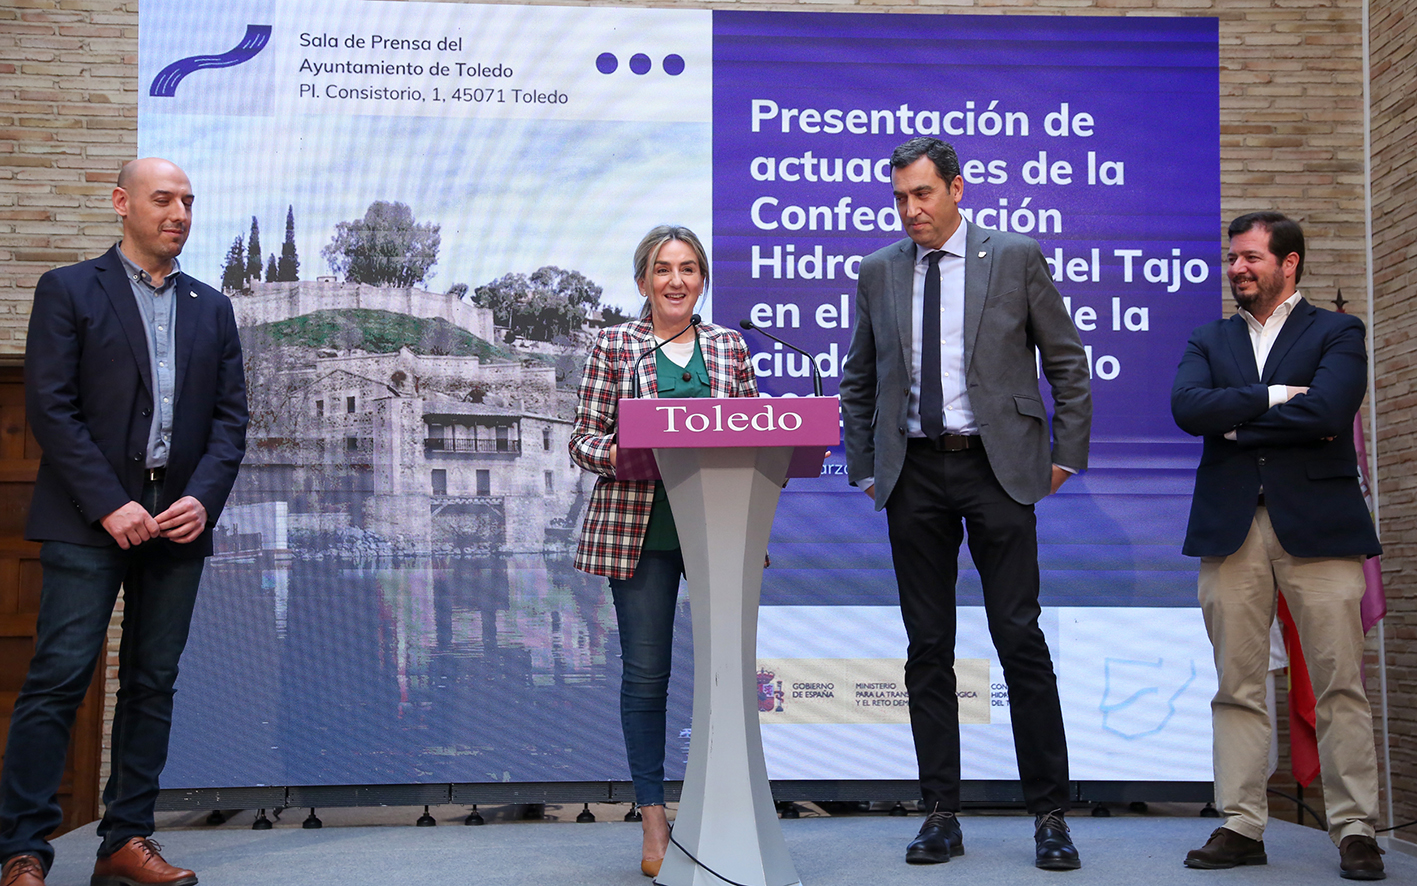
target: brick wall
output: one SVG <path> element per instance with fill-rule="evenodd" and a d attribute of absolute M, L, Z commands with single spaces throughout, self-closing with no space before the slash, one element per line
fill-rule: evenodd
<path fill-rule="evenodd" d="M 1219 16 L 1221 23 L 1222 207 L 1226 218 L 1247 210 L 1278 205 L 1301 217 L 1312 240 L 1307 289 L 1323 302 L 1338 287 L 1361 314 L 1364 279 L 1361 107 L 1361 7 L 1357 0 L 973 0 L 863 0 L 859 3 L 730 3 L 731 7 L 847 11 Z M 136 151 L 136 64 L 138 3 L 107 0 L 10 0 L 0 12 L 0 230 L 0 357 L 22 355 L 24 318 L 36 278 L 49 267 L 95 255 L 113 243 L 117 230 L 107 199 L 118 165 Z M 653 5 L 705 7 L 714 3 L 670 2 Z"/>
<path fill-rule="evenodd" d="M 1354 0 L 862 0 L 854 3 L 654 3 L 658 6 L 757 8 L 833 11 L 1219 16 L 1221 47 L 1222 218 L 1215 220 L 1219 250 L 1223 221 L 1246 210 L 1276 207 L 1302 219 L 1310 239 L 1304 291 L 1325 306 L 1340 287 L 1352 313 L 1365 315 L 1361 26 L 1362 5 Z M 46 268 L 99 254 L 118 234 L 107 199 L 118 165 L 136 150 L 136 68 L 138 3 L 107 0 L 9 0 L 0 11 L 0 360 L 23 356 L 25 320 L 34 282 Z M 1414 523 L 1411 419 L 1417 399 L 1409 393 L 1413 371 L 1402 284 L 1413 278 L 1412 235 L 1404 232 L 1411 211 L 1413 40 L 1400 24 L 1415 0 L 1374 0 L 1375 149 L 1378 155 L 1378 332 L 1380 437 L 1378 441 L 1391 616 L 1388 650 L 1393 680 L 1395 768 L 1401 816 L 1416 817 L 1417 625 L 1408 565 L 1417 554 Z"/>
<path fill-rule="evenodd" d="M 137 3 L 106 0 L 8 0 L 0 12 L 0 186 L 0 356 L 23 355 L 26 320 L 34 284 L 45 269 L 95 256 L 118 238 L 118 226 L 108 201 L 118 166 L 136 150 Z"/>
<path fill-rule="evenodd" d="M 1374 229 L 1374 353 L 1378 378 L 1374 399 L 1378 418 L 1379 483 L 1384 549 L 1383 567 L 1389 607 L 1386 625 L 1395 824 L 1417 819 L 1417 484 L 1417 435 L 1413 434 L 1417 411 L 1417 339 L 1412 312 L 1417 309 L 1417 179 L 1417 97 L 1414 92 L 1417 70 L 1417 0 L 1377 0 L 1371 10 L 1373 198 Z M 1417 843 L 1417 827 L 1401 831 L 1404 840 Z"/>

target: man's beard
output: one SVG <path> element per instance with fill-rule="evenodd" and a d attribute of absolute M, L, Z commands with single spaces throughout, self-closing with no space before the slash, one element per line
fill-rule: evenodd
<path fill-rule="evenodd" d="M 1230 281 L 1231 291 L 1237 305 L 1253 315 L 1257 308 L 1273 308 L 1278 302 L 1284 288 L 1284 277 L 1281 270 L 1277 269 L 1273 275 L 1263 276 L 1252 274 L 1246 275 L 1254 278 L 1255 286 L 1253 293 L 1243 294 L 1238 291 L 1234 280 Z"/>

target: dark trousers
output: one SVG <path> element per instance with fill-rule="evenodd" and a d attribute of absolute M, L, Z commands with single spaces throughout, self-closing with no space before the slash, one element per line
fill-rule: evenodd
<path fill-rule="evenodd" d="M 124 551 L 115 545 L 99 548 L 49 540 L 41 547 L 42 587 L 35 653 L 14 709 L 0 777 L 0 860 L 24 853 L 38 856 L 48 870 L 55 856 L 45 837 L 63 821 L 57 798 L 76 710 L 85 696 L 106 642 L 107 629 L 121 584 L 125 597 L 119 664 L 119 683 L 112 730 L 111 774 L 103 794 L 106 811 L 98 829 L 101 856 L 109 855 L 132 837 L 152 835 L 159 776 L 166 762 L 178 661 L 185 645 L 205 558 L 178 559 L 168 555 L 158 541 Z M 153 483 L 145 491 L 143 504 L 152 512 L 158 487 Z"/>
<path fill-rule="evenodd" d="M 644 551 L 630 580 L 609 579 L 621 642 L 622 676 L 620 699 L 622 726 L 630 772 L 638 805 L 663 805 L 668 684 L 670 679 L 676 602 L 683 566 L 682 550 Z"/>
<path fill-rule="evenodd" d="M 1026 808 L 1035 814 L 1068 807 L 1068 768 L 1065 733 L 1051 657 L 1039 624 L 1039 577 L 1034 507 L 1016 502 L 1000 486 L 982 449 L 943 453 L 914 443 L 908 447 L 903 471 L 885 507 L 908 647 L 905 675 L 911 721 L 925 808 L 960 810 L 960 748 L 954 653 L 956 629 L 955 588 L 959 547 L 967 529 L 969 551 L 980 573 L 989 629 L 1008 687 L 1014 740 Z"/>

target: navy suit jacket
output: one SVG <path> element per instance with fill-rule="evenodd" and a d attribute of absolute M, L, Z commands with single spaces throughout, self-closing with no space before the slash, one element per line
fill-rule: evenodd
<path fill-rule="evenodd" d="M 1205 437 L 1183 552 L 1191 556 L 1227 556 L 1240 549 L 1250 529 L 1262 487 L 1274 532 L 1286 552 L 1295 557 L 1332 557 L 1379 554 L 1381 550 L 1361 489 L 1352 430 L 1366 389 L 1367 365 L 1363 323 L 1353 316 L 1319 309 L 1301 299 L 1287 318 L 1260 373 L 1246 323 L 1239 314 L 1199 327 L 1192 335 L 1178 369 L 1171 397 L 1173 417 L 1183 431 Z M 1308 386 L 1310 391 L 1270 408 L 1267 385 Z M 1223 435 L 1236 430 L 1235 442 Z"/>
<path fill-rule="evenodd" d="M 154 388 L 144 324 L 115 246 L 99 258 L 46 272 L 37 283 L 26 348 L 25 373 L 27 417 L 43 453 L 26 526 L 27 539 L 56 540 L 92 546 L 117 544 L 99 523 L 103 517 L 140 496 L 143 487 L 147 444 L 153 413 Z M 186 545 L 156 539 L 172 557 L 198 557 L 212 554 L 211 532 L 232 488 L 244 451 L 248 416 L 241 350 L 232 305 L 221 293 L 181 273 L 176 281 L 175 328 L 176 361 L 172 435 L 160 511 L 185 494 L 197 498 L 206 509 L 208 526 L 201 536 Z"/>

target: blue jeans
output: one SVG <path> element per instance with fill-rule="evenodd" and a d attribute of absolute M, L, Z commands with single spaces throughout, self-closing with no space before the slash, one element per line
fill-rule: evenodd
<path fill-rule="evenodd" d="M 622 726 L 630 772 L 638 805 L 663 805 L 667 694 L 670 675 L 676 600 L 683 563 L 681 550 L 669 551 L 644 551 L 630 580 L 609 580 L 619 628 L 623 672 L 620 699 Z"/>
<path fill-rule="evenodd" d="M 35 654 L 14 709 L 0 780 L 0 860 L 24 853 L 39 857 L 47 871 L 55 854 L 45 837 L 63 821 L 57 798 L 75 714 L 85 696 L 105 645 L 107 629 L 120 585 L 124 588 L 125 602 L 119 658 L 119 683 L 112 730 L 111 773 L 102 797 L 107 809 L 97 831 L 103 839 L 98 855 L 108 856 L 131 838 L 152 835 L 160 775 L 166 760 L 178 663 L 186 641 L 205 558 L 175 559 L 156 541 L 125 551 L 116 546 L 94 547 L 49 540 L 41 545 L 42 585 Z M 158 486 L 148 485 L 143 504 L 152 512 Z"/>

